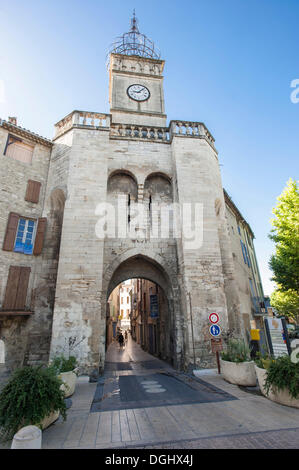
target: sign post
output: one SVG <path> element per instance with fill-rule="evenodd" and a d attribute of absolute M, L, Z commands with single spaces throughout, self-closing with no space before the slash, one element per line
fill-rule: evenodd
<path fill-rule="evenodd" d="M 222 351 L 222 340 L 219 336 L 221 335 L 221 329 L 218 323 L 220 319 L 218 314 L 216 313 L 211 313 L 209 316 L 209 320 L 212 324 L 209 329 L 210 335 L 212 336 L 211 343 L 212 352 L 216 354 L 216 358 L 218 371 L 218 374 L 220 374 L 220 364 L 219 351 Z"/>
<path fill-rule="evenodd" d="M 192 307 L 191 300 L 191 296 L 189 291 L 189 295 L 190 311 L 191 327 L 192 336 L 193 350 L 194 366 L 196 365 L 195 352 L 194 339 L 193 322 Z"/>

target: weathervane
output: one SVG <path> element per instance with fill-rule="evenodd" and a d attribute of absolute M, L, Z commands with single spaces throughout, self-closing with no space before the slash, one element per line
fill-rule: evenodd
<path fill-rule="evenodd" d="M 134 56 L 138 56 L 147 58 L 160 59 L 160 52 L 155 47 L 154 42 L 153 42 L 143 34 L 139 33 L 138 22 L 135 13 L 135 8 L 133 14 L 131 21 L 131 28 L 129 32 L 125 33 L 114 42 L 111 47 L 108 53 L 114 53 L 127 55 Z"/>
<path fill-rule="evenodd" d="M 135 8 L 133 11 L 133 18 L 131 20 L 131 32 L 136 32 L 136 33 L 140 34 L 138 28 L 137 23 L 137 19 L 135 15 Z"/>

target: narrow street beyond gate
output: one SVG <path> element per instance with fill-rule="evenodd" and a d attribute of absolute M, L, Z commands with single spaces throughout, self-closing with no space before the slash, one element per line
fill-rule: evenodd
<path fill-rule="evenodd" d="M 227 393 L 203 381 L 178 372 L 164 362 L 145 353 L 130 337 L 125 349 L 120 349 L 116 343 L 112 343 L 108 350 L 107 359 L 103 378 L 99 381 L 91 408 L 91 412 L 108 411 L 126 409 L 148 408 L 160 406 L 180 405 L 223 401 L 237 399 Z"/>

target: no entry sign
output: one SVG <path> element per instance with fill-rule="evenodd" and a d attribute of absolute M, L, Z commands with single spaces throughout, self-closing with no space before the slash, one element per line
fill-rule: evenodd
<path fill-rule="evenodd" d="M 219 321 L 219 315 L 216 313 L 211 313 L 209 316 L 209 321 L 213 324 L 217 324 Z"/>

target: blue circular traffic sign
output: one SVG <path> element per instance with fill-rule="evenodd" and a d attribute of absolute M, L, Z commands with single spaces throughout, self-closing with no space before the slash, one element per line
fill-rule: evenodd
<path fill-rule="evenodd" d="M 220 335 L 221 331 L 220 327 L 218 326 L 220 325 L 214 324 L 210 326 L 210 334 L 214 337 L 216 337 Z"/>

